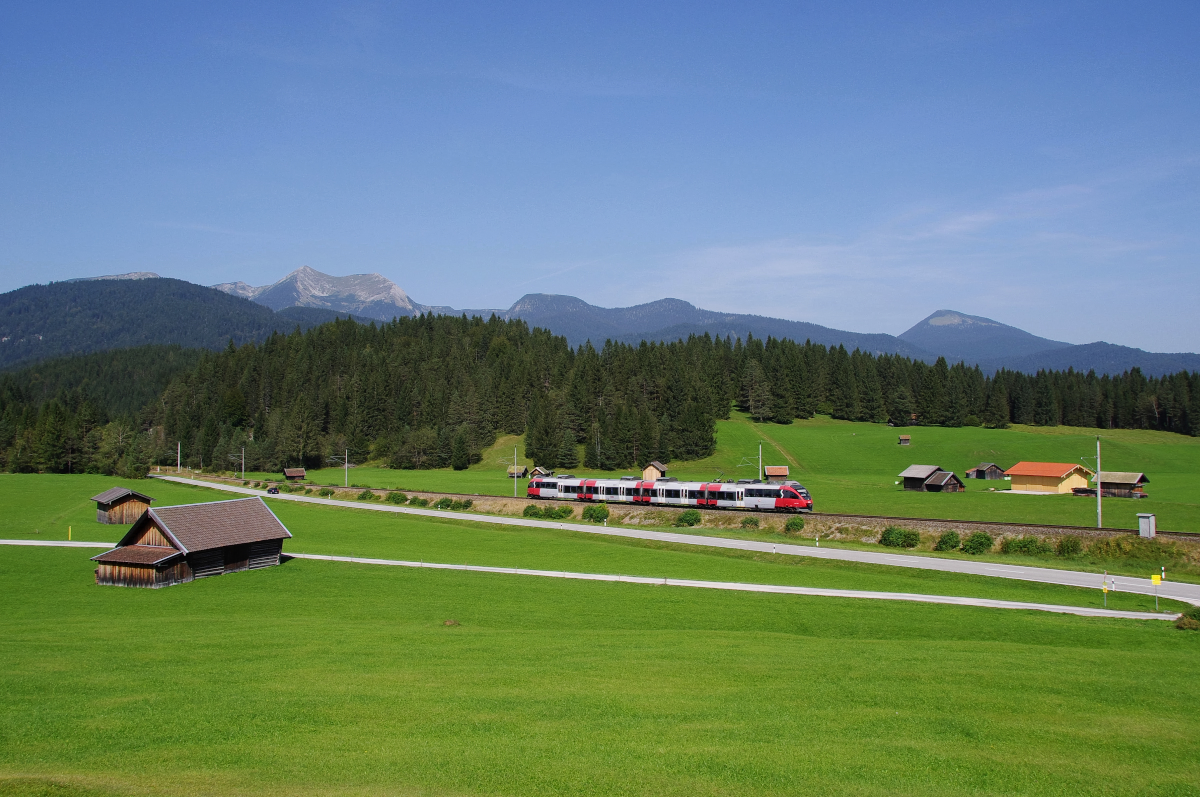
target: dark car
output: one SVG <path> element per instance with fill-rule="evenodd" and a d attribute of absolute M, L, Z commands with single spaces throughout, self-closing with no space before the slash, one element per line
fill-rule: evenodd
<path fill-rule="evenodd" d="M 272 495 L 276 495 L 280 493 L 279 487 L 272 486 L 267 489 L 267 493 Z"/>

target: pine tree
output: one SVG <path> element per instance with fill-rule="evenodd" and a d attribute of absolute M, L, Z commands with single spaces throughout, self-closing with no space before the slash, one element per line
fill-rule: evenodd
<path fill-rule="evenodd" d="M 565 429 L 561 436 L 561 442 L 557 456 L 557 467 L 565 469 L 569 469 L 577 467 L 579 463 L 578 449 L 576 439 L 574 433 L 569 429 Z"/>
<path fill-rule="evenodd" d="M 460 427 L 454 436 L 452 445 L 451 462 L 451 467 L 455 470 L 465 470 L 469 467 L 470 461 L 470 454 L 467 439 L 467 433 L 465 425 Z"/>

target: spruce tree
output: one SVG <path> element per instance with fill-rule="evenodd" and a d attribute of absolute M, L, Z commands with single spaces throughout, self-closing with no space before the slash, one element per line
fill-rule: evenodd
<path fill-rule="evenodd" d="M 564 430 L 561 436 L 561 441 L 557 456 L 557 467 L 565 469 L 576 468 L 579 464 L 578 449 L 574 433 L 569 428 Z"/>

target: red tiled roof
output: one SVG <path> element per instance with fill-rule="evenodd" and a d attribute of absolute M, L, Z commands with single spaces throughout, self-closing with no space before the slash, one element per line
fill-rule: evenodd
<path fill-rule="evenodd" d="M 785 476 L 789 475 L 789 471 L 788 466 L 764 466 L 764 474 L 768 476 Z"/>
<path fill-rule="evenodd" d="M 154 565 L 182 554 L 173 548 L 161 546 L 130 545 L 113 549 L 92 558 L 93 561 L 116 564 L 131 564 Z"/>
<path fill-rule="evenodd" d="M 1064 478 L 1076 469 L 1091 474 L 1088 470 L 1077 464 L 1060 463 L 1026 462 L 1022 461 L 1016 464 L 1004 473 L 1009 476 L 1024 476 L 1054 478 Z"/>

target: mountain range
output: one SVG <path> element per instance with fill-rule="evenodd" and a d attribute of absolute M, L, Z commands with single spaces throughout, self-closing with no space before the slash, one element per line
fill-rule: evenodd
<path fill-rule="evenodd" d="M 600 308 L 570 295 L 528 294 L 508 308 L 458 310 L 415 302 L 403 289 L 378 273 L 334 277 L 304 266 L 271 285 L 256 287 L 240 281 L 205 287 L 144 271 L 31 286 L 0 295 L 0 369 L 58 356 L 153 344 L 211 348 L 263 339 L 272 332 L 306 328 L 348 315 L 364 323 L 426 313 L 479 315 L 521 320 L 563 336 L 575 347 L 589 340 L 598 347 L 608 340 L 630 343 L 684 339 L 690 335 L 776 337 L 906 356 L 931 362 L 940 356 L 979 365 L 986 373 L 1005 368 L 1032 373 L 1042 369 L 1119 373 L 1138 366 L 1148 375 L 1200 370 L 1200 354 L 1163 354 L 1102 342 L 1077 345 L 1043 338 L 993 320 L 950 310 L 938 310 L 898 336 L 844 331 L 801 321 L 706 310 L 672 297 L 626 308 Z"/>

